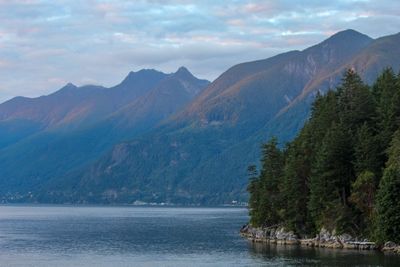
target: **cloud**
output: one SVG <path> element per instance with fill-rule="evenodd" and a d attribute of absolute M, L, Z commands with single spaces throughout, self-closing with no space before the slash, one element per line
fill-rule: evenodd
<path fill-rule="evenodd" d="M 132 1 L 114 0 L 59 1 L 43 0 L 0 0 L 0 102 L 17 95 L 36 96 L 49 93 L 63 86 L 65 82 L 69 81 L 79 85 L 90 82 L 111 86 L 119 82 L 129 71 L 144 68 L 154 68 L 167 72 L 175 71 L 181 65 L 187 66 L 194 74 L 211 80 L 233 65 L 241 62 L 265 58 L 288 50 L 301 49 L 321 41 L 333 33 L 345 29 L 352 28 L 374 37 L 396 33 L 400 27 L 400 4 L 395 0 L 370 1 L 366 0 L 349 0 L 321 1 L 317 0 L 297 1 L 293 0 L 271 1 L 228 1 L 142 0 Z"/>

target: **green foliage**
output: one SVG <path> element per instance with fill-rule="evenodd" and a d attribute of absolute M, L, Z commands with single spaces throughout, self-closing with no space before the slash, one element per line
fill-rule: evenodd
<path fill-rule="evenodd" d="M 373 86 L 373 93 L 377 111 L 376 122 L 378 126 L 380 132 L 379 136 L 381 140 L 379 140 L 383 147 L 388 147 L 392 139 L 393 134 L 399 126 L 400 106 L 400 84 L 397 80 L 396 76 L 391 68 L 389 68 L 384 70 L 378 78 Z"/>
<path fill-rule="evenodd" d="M 282 153 L 277 146 L 277 142 L 276 138 L 272 138 L 269 142 L 263 145 L 262 158 L 262 167 L 260 175 L 260 186 L 262 190 L 260 194 L 260 198 L 258 210 L 262 220 L 259 221 L 260 224 L 273 225 L 279 223 L 281 220 L 280 216 L 282 200 L 279 191 L 279 184 L 283 174 L 283 168 L 284 162 Z"/>
<path fill-rule="evenodd" d="M 395 133 L 389 149 L 388 150 L 388 154 L 389 158 L 387 162 L 387 167 L 393 167 L 399 169 L 400 169 L 400 129 L 395 132 Z"/>
<path fill-rule="evenodd" d="M 248 185 L 247 189 L 250 194 L 249 202 L 249 205 L 251 220 L 252 225 L 261 225 L 262 223 L 262 219 L 257 212 L 259 206 L 260 200 L 261 187 L 258 185 L 260 184 L 259 180 L 257 176 L 257 168 L 254 164 L 248 167 L 248 169 L 249 185 Z"/>
<path fill-rule="evenodd" d="M 352 193 L 350 197 L 350 200 L 367 218 L 372 219 L 374 202 L 376 190 L 376 184 L 375 180 L 376 180 L 374 173 L 368 171 L 364 171 L 358 176 L 356 180 L 352 185 Z"/>
<path fill-rule="evenodd" d="M 345 127 L 352 131 L 353 135 L 356 129 L 362 124 L 370 121 L 373 119 L 375 112 L 375 108 L 371 92 L 369 90 L 368 86 L 364 84 L 358 74 L 350 69 L 346 71 L 343 79 L 342 84 L 338 89 L 339 96 L 338 98 L 339 112 L 340 118 Z"/>
<path fill-rule="evenodd" d="M 289 145 L 286 152 L 287 156 L 282 183 L 280 188 L 285 204 L 283 208 L 283 217 L 286 218 L 285 223 L 285 227 L 298 233 L 306 233 L 312 229 L 314 225 L 307 223 L 309 215 L 307 209 L 308 196 L 309 192 L 308 185 L 308 178 L 310 174 L 310 167 L 311 151 L 308 147 L 308 145 L 310 134 L 307 130 L 304 130 L 296 141 Z"/>
<path fill-rule="evenodd" d="M 362 235 L 367 236 L 373 236 L 373 224 L 371 223 L 374 219 L 374 206 L 375 198 L 377 187 L 375 174 L 369 171 L 364 171 L 358 176 L 356 180 L 352 185 L 352 192 L 349 201 L 354 205 L 356 210 L 353 213 L 353 219 L 359 227 L 359 231 Z"/>
<path fill-rule="evenodd" d="M 357 175 L 358 175 L 367 170 L 368 170 L 375 174 L 380 174 L 383 164 L 380 157 L 380 151 L 379 136 L 376 135 L 370 126 L 365 122 L 357 131 L 355 138 L 354 145 L 354 168 Z"/>
<path fill-rule="evenodd" d="M 352 177 L 351 158 L 351 147 L 349 144 L 348 135 L 342 125 L 333 124 L 326 134 L 319 149 L 317 151 L 316 158 L 312 165 L 312 173 L 310 181 L 310 199 L 308 207 L 318 227 L 327 227 L 331 229 L 335 228 L 335 221 L 342 216 L 337 211 L 343 206 L 347 206 L 347 198 L 349 195 Z"/>
<path fill-rule="evenodd" d="M 395 135 L 389 150 L 389 159 L 381 181 L 377 195 L 376 212 L 377 210 L 376 227 L 376 237 L 378 241 L 382 243 L 389 240 L 400 243 L 400 131 L 398 130 Z"/>
<path fill-rule="evenodd" d="M 376 226 L 377 240 L 381 243 L 389 240 L 395 242 L 400 243 L 400 169 L 393 167 L 388 167 L 385 171 L 383 177 L 381 181 L 380 186 L 377 197 L 377 213 Z"/>
<path fill-rule="evenodd" d="M 262 170 L 258 176 L 252 176 L 248 190 L 250 193 L 251 223 L 258 226 L 280 224 L 300 234 L 311 235 L 323 227 L 338 232 L 345 232 L 358 236 L 384 241 L 391 240 L 400 243 L 400 130 L 394 135 L 399 126 L 400 110 L 400 93 L 399 80 L 390 69 L 386 69 L 379 77 L 371 90 L 352 69 L 346 71 L 341 84 L 336 91 L 329 91 L 324 95 L 317 95 L 313 105 L 311 117 L 295 139 L 287 145 L 283 151 L 277 150 L 277 140 L 273 139 L 263 147 Z M 381 179 L 386 162 L 386 168 Z"/>

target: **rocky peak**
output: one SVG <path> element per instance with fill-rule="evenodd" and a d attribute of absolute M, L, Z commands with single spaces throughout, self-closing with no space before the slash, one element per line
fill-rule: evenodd
<path fill-rule="evenodd" d="M 192 74 L 186 67 L 182 66 L 174 73 L 174 77 L 175 76 L 180 79 L 186 80 L 195 79 L 195 78 Z"/>
<path fill-rule="evenodd" d="M 327 42 L 334 43 L 339 42 L 347 42 L 366 41 L 370 41 L 374 40 L 370 37 L 366 35 L 352 29 L 348 29 L 346 30 L 340 31 L 330 37 L 323 42 Z"/>
<path fill-rule="evenodd" d="M 60 89 L 60 90 L 71 89 L 77 89 L 78 87 L 72 83 L 67 83 L 65 86 Z"/>

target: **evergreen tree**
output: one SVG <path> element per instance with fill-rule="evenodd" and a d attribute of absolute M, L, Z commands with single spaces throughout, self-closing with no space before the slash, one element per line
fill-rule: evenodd
<path fill-rule="evenodd" d="M 357 131 L 354 143 L 354 167 L 356 175 L 360 175 L 362 173 L 366 171 L 371 171 L 374 175 L 380 175 L 382 166 L 383 165 L 380 160 L 380 149 L 379 138 L 373 134 L 374 132 L 369 125 L 365 122 Z"/>
<path fill-rule="evenodd" d="M 372 237 L 381 242 L 391 240 L 400 243 L 400 79 L 394 75 L 392 69 L 386 69 L 376 81 L 371 92 L 354 71 L 347 69 L 342 83 L 336 92 L 330 90 L 324 95 L 318 94 L 311 110 L 311 117 L 295 139 L 282 151 L 278 148 L 276 138 L 272 139 L 262 147 L 262 168 L 258 177 L 255 166 L 249 168 L 250 182 L 248 188 L 251 223 L 256 226 L 267 226 L 282 224 L 299 234 L 308 235 L 323 227 L 340 232 L 346 232 L 357 236 Z"/>
<path fill-rule="evenodd" d="M 398 118 L 400 115 L 400 105 L 399 97 L 400 91 L 398 87 L 397 77 L 396 76 L 391 68 L 386 68 L 382 73 L 377 79 L 373 87 L 373 93 L 375 100 L 377 108 L 377 114 L 376 118 L 379 129 L 381 140 L 379 140 L 383 142 L 383 146 L 389 146 L 391 140 L 394 132 L 396 131 L 399 126 L 398 122 Z"/>
<path fill-rule="evenodd" d="M 342 83 L 338 90 L 339 98 L 339 112 L 340 118 L 342 123 L 345 128 L 350 130 L 350 134 L 355 134 L 357 128 L 365 122 L 368 122 L 372 120 L 375 114 L 375 107 L 372 95 L 367 85 L 363 83 L 359 75 L 352 69 L 348 69 L 345 73 L 343 78 Z"/>
<path fill-rule="evenodd" d="M 308 127 L 311 135 L 311 139 L 308 144 L 313 151 L 320 146 L 323 139 L 326 133 L 326 130 L 329 129 L 332 123 L 338 123 L 339 119 L 338 112 L 339 114 L 338 103 L 338 97 L 336 92 L 329 90 L 325 96 L 318 95 L 312 107 L 311 112 L 312 110 L 310 121 L 305 127 Z"/>
<path fill-rule="evenodd" d="M 395 134 L 389 150 L 389 159 L 381 181 L 378 190 L 376 207 L 377 211 L 376 228 L 377 237 L 378 241 L 383 242 L 388 240 L 400 243 L 400 129 Z"/>
<path fill-rule="evenodd" d="M 348 205 L 348 198 L 350 194 L 350 189 L 353 175 L 351 163 L 352 160 L 348 135 L 341 124 L 333 124 L 324 137 L 321 147 L 318 149 L 310 180 L 310 199 L 308 204 L 311 214 L 314 218 L 317 227 L 327 227 L 332 229 L 336 228 L 336 223 L 344 217 L 345 213 L 345 209 Z"/>
<path fill-rule="evenodd" d="M 399 116 L 400 118 L 400 82 L 391 68 L 386 68 L 377 79 L 373 87 L 373 92 L 377 113 L 375 118 L 378 132 L 377 139 L 379 146 L 379 164 L 383 165 L 387 160 L 386 150 L 389 146 L 393 136 L 393 133 L 397 130 L 400 125 Z"/>
<path fill-rule="evenodd" d="M 309 192 L 308 185 L 308 179 L 310 175 L 310 152 L 307 142 L 309 135 L 308 131 L 303 130 L 298 139 L 295 141 L 288 147 L 283 179 L 281 190 L 284 201 L 285 199 L 284 206 L 283 217 L 286 228 L 287 228 L 301 234 L 309 232 L 312 227 L 312 225 L 308 219 L 308 214 L 307 205 Z"/>
<path fill-rule="evenodd" d="M 260 186 L 262 191 L 260 195 L 259 209 L 259 215 L 263 220 L 263 225 L 272 225 L 280 223 L 281 221 L 280 213 L 282 208 L 281 197 L 279 190 L 279 186 L 283 171 L 284 160 L 282 151 L 280 151 L 277 145 L 277 138 L 272 138 L 269 142 L 263 145 L 262 158 L 262 167 L 260 175 Z"/>
<path fill-rule="evenodd" d="M 384 171 L 384 175 L 381 181 L 380 186 L 377 197 L 377 217 L 376 224 L 377 240 L 381 243 L 385 242 L 390 240 L 395 242 L 400 243 L 400 171 L 397 167 L 390 166 Z"/>
<path fill-rule="evenodd" d="M 353 217 L 353 222 L 359 230 L 359 234 L 366 236 L 371 237 L 373 230 L 373 220 L 374 204 L 377 186 L 376 185 L 376 179 L 375 174 L 369 171 L 365 171 L 360 173 L 355 181 L 352 186 L 352 192 L 350 198 L 349 197 L 350 202 L 354 204 L 356 209 L 358 209 L 359 213 L 354 212 Z"/>
<path fill-rule="evenodd" d="M 260 181 L 258 177 L 257 168 L 254 164 L 248 167 L 249 186 L 248 184 L 247 191 L 248 191 L 250 195 L 249 201 L 250 219 L 251 217 L 250 223 L 255 226 L 260 226 L 263 222 L 263 218 L 260 217 L 259 207 L 260 205 L 260 196 L 261 192 Z"/>

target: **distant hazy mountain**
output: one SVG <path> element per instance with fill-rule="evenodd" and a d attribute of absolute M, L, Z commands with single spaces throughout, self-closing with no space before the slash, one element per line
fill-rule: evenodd
<path fill-rule="evenodd" d="M 142 70 L 138 72 L 132 72 L 117 86 L 111 88 L 107 88 L 92 85 L 77 87 L 72 84 L 68 84 L 56 92 L 47 96 L 43 96 L 36 98 L 16 97 L 4 103 L 0 104 L 0 130 L 0 149 L 34 133 L 45 130 L 65 127 L 69 129 L 74 128 L 78 128 L 95 122 L 104 118 L 104 117 L 141 96 L 150 90 L 169 75 L 153 70 Z"/>
<path fill-rule="evenodd" d="M 0 105 L 0 129 L 4 129 L 0 134 L 3 148 L 0 152 L 0 191 L 7 192 L 23 192 L 36 190 L 49 180 L 65 175 L 65 173 L 85 164 L 98 157 L 114 144 L 123 140 L 132 138 L 147 131 L 189 102 L 194 97 L 210 82 L 197 79 L 186 69 L 182 67 L 175 74 L 166 74 L 153 70 L 143 70 L 136 73 L 132 72 L 118 85 L 112 88 L 107 88 L 92 86 L 77 87 L 70 84 L 51 95 L 32 99 L 24 98 L 15 98 Z"/>
<path fill-rule="evenodd" d="M 185 67 L 180 67 L 176 73 L 164 79 L 153 88 L 149 93 L 125 106 L 111 115 L 108 119 L 109 123 L 117 124 L 124 127 L 131 126 L 135 126 L 139 123 L 143 125 L 151 125 L 167 118 L 172 114 L 184 107 L 187 104 L 203 89 L 210 83 L 205 80 L 200 80 L 193 76 Z"/>
<path fill-rule="evenodd" d="M 154 86 L 154 95 L 149 94 L 123 107 L 109 116 L 102 125 L 106 132 L 115 127 L 141 121 L 162 121 L 158 126 L 128 141 L 117 144 L 94 163 L 75 168 L 66 174 L 58 175 L 42 181 L 40 190 L 35 191 L 34 198 L 47 202 L 117 202 L 130 203 L 136 200 L 152 202 L 171 202 L 205 204 L 215 204 L 226 203 L 232 200 L 245 200 L 247 180 L 245 172 L 248 165 L 259 160 L 259 144 L 275 134 L 282 143 L 292 139 L 308 117 L 310 106 L 317 92 L 323 92 L 336 86 L 340 81 L 343 71 L 347 68 L 355 68 L 367 82 L 371 82 L 384 67 L 391 66 L 398 72 L 400 64 L 399 34 L 380 38 L 375 40 L 354 30 L 346 30 L 332 36 L 323 42 L 302 51 L 291 51 L 268 59 L 239 64 L 229 69 L 196 96 L 188 105 L 178 103 L 189 103 L 184 93 L 181 97 L 171 97 L 168 88 L 181 88 L 167 79 L 162 81 L 171 85 L 158 89 Z M 174 110 L 161 118 L 159 110 L 167 110 L 155 95 L 162 95 L 165 100 L 164 104 L 171 102 L 177 103 Z M 178 92 L 197 93 L 188 85 Z M 185 69 L 181 69 L 174 75 L 190 77 Z M 24 170 L 20 176 L 32 170 L 33 166 Z M 98 137 L 91 138 L 94 142 Z M 11 159 L 21 154 L 15 154 Z"/>

